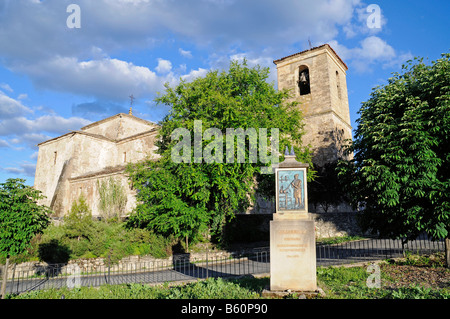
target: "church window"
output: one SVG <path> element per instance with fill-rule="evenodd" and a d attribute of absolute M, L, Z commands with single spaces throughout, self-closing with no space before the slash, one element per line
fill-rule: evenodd
<path fill-rule="evenodd" d="M 123 161 L 126 162 L 127 158 L 126 160 L 126 155 L 127 155 L 125 151 L 123 154 Z"/>
<path fill-rule="evenodd" d="M 305 95 L 310 93 L 310 80 L 309 71 L 308 67 L 304 66 L 301 66 L 299 69 L 299 75 L 298 84 L 300 95 Z"/>
<path fill-rule="evenodd" d="M 54 165 L 56 165 L 57 157 L 57 153 L 55 150 L 54 155 Z"/>

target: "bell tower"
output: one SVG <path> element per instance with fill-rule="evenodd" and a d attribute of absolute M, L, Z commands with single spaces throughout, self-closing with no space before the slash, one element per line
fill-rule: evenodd
<path fill-rule="evenodd" d="M 303 115 L 305 126 L 305 134 L 302 141 L 305 146 L 311 145 L 313 153 L 313 162 L 315 166 L 322 167 L 326 164 L 335 162 L 340 158 L 344 158 L 342 147 L 346 140 L 352 138 L 352 130 L 350 119 L 346 77 L 347 66 L 328 44 L 326 44 L 273 61 L 277 68 L 278 90 L 287 89 L 291 91 L 291 101 L 298 101 Z"/>

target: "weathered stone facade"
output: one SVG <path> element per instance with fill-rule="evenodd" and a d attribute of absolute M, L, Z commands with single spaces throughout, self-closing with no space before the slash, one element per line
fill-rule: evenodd
<path fill-rule="evenodd" d="M 347 66 L 327 43 L 321 46 L 285 57 L 274 61 L 277 67 L 278 85 L 278 90 L 289 89 L 292 96 L 290 101 L 298 101 L 304 118 L 305 126 L 305 134 L 302 141 L 305 146 L 311 145 L 313 152 L 313 163 L 320 166 L 343 157 L 342 148 L 344 140 L 353 138 L 349 112 L 346 77 Z M 302 79 L 302 72 L 307 71 L 307 77 Z M 308 86 L 303 92 L 302 81 Z"/>
<path fill-rule="evenodd" d="M 127 178 L 124 173 L 127 163 L 140 161 L 149 156 L 155 156 L 155 139 L 159 126 L 131 115 L 122 113 L 91 124 L 80 129 L 39 144 L 39 148 L 34 187 L 42 192 L 47 198 L 41 203 L 51 207 L 57 216 L 63 216 L 70 210 L 72 203 L 78 199 L 82 193 L 85 197 L 94 217 L 100 216 L 99 205 L 100 196 L 98 189 L 99 182 L 113 177 L 122 184 L 127 193 L 127 205 L 124 213 L 130 212 L 135 204 L 135 192 L 130 186 Z"/>

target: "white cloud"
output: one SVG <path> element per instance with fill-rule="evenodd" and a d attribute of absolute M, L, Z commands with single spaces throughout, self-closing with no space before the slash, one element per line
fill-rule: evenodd
<path fill-rule="evenodd" d="M 10 146 L 8 142 L 4 140 L 2 140 L 0 138 L 0 148 L 9 148 Z"/>
<path fill-rule="evenodd" d="M 408 52 L 399 54 L 395 49 L 384 40 L 376 36 L 371 35 L 360 41 L 360 46 L 352 48 L 348 48 L 334 40 L 328 42 L 341 58 L 349 63 L 359 72 L 364 72 L 372 70 L 374 64 L 377 64 L 384 68 L 402 64 L 404 62 L 412 57 L 412 54 Z"/>
<path fill-rule="evenodd" d="M 230 56 L 230 59 L 239 61 L 241 64 L 245 59 L 247 62 L 247 66 L 252 67 L 258 65 L 262 66 L 263 67 L 268 67 L 273 65 L 273 59 L 270 57 L 265 57 L 256 55 L 252 53 L 238 53 L 240 54 L 235 54 Z"/>
<path fill-rule="evenodd" d="M 216 50 L 218 48 L 228 48 L 236 44 L 242 45 L 244 50 L 258 49 L 270 46 L 277 47 L 287 47 L 294 41 L 305 41 L 310 37 L 318 42 L 336 35 L 339 27 L 351 21 L 355 9 L 359 4 L 359 0 L 318 0 L 313 2 L 306 0 L 285 0 L 282 5 L 274 0 L 246 1 L 216 0 L 133 1 L 89 0 L 78 0 L 82 17 L 81 30 L 68 29 L 65 23 L 67 1 L 49 0 L 38 3 L 31 3 L 26 0 L 8 1 L 8 5 L 3 8 L 4 13 L 0 35 L 0 50 L 13 65 L 45 59 L 56 55 L 83 59 L 96 58 L 98 52 L 111 56 L 123 47 L 144 48 L 159 41 L 165 41 L 168 32 L 177 38 Z M 189 51 L 180 49 L 180 54 L 190 55 Z"/>
<path fill-rule="evenodd" d="M 269 56 L 260 55 L 252 52 L 243 53 L 235 54 L 230 56 L 230 60 L 238 60 L 241 64 L 245 58 L 247 62 L 248 67 L 253 67 L 257 65 L 264 67 L 268 67 L 270 70 L 269 76 L 267 80 L 270 84 L 272 82 L 276 83 L 277 77 L 277 73 L 275 65 L 273 63 L 273 57 Z"/>
<path fill-rule="evenodd" d="M 63 57 L 58 56 L 51 60 L 46 61 L 27 67 L 26 71 L 32 78 L 37 87 L 63 92 L 67 92 L 95 98 L 99 100 L 106 100 L 123 101 L 128 100 L 129 95 L 132 94 L 137 98 L 150 96 L 164 89 L 164 83 L 175 84 L 179 81 L 179 78 L 191 79 L 206 74 L 206 69 L 193 70 L 186 74 L 186 66 L 180 65 L 175 74 L 170 60 L 158 59 L 158 64 L 154 71 L 144 66 L 138 66 L 130 62 L 111 58 L 104 58 L 100 60 L 79 61 L 77 58 Z"/>
<path fill-rule="evenodd" d="M 38 144 L 57 136 L 70 132 L 72 130 L 77 130 L 86 125 L 91 123 L 91 121 L 81 118 L 76 117 L 66 118 L 54 114 L 41 116 L 35 119 L 29 119 L 22 116 L 0 120 L 0 135 L 5 137 L 9 140 L 0 140 L 0 147 L 2 146 L 6 147 L 10 146 L 17 150 L 21 149 L 21 145 L 33 149 L 35 149 Z"/>
<path fill-rule="evenodd" d="M 21 175 L 24 175 L 30 177 L 35 177 L 36 164 L 26 162 L 21 164 L 20 163 L 19 167 L 9 167 L 3 168 L 3 170 L 9 173 Z"/>
<path fill-rule="evenodd" d="M 6 83 L 0 83 L 0 89 L 2 89 L 9 92 L 13 92 L 13 89 Z"/>
<path fill-rule="evenodd" d="M 377 60 L 390 60 L 396 56 L 396 53 L 392 46 L 390 46 L 387 42 L 376 36 L 370 36 L 366 38 L 361 42 L 361 48 L 355 49 L 357 56 L 370 61 Z"/>
<path fill-rule="evenodd" d="M 187 69 L 187 65 L 185 64 L 181 64 L 178 69 L 179 69 L 180 72 L 185 73 Z"/>
<path fill-rule="evenodd" d="M 144 94 L 148 94 L 155 91 L 162 86 L 161 79 L 152 71 L 148 67 L 137 66 L 132 63 L 116 59 L 107 58 L 99 60 L 80 61 L 76 58 L 62 57 L 56 57 L 56 58 L 33 65 L 28 67 L 26 72 L 30 74 L 36 86 L 43 88 L 101 98 L 121 100 L 128 98 L 131 93 L 137 96 Z"/>
<path fill-rule="evenodd" d="M 155 68 L 158 73 L 163 74 L 170 72 L 172 69 L 172 63 L 168 60 L 163 59 L 159 58 L 158 60 L 158 64 L 156 68 Z"/>
<path fill-rule="evenodd" d="M 200 68 L 196 70 L 191 70 L 188 74 L 181 76 L 182 79 L 188 82 L 192 81 L 193 80 L 198 77 L 202 77 L 206 75 L 208 71 L 209 70 L 202 68 Z"/>
<path fill-rule="evenodd" d="M 14 99 L 8 96 L 0 90 L 0 119 L 10 118 L 28 113 L 31 113 L 32 111 L 21 103 L 21 102 Z"/>
<path fill-rule="evenodd" d="M 179 48 L 179 52 L 182 56 L 187 58 L 191 58 L 193 57 L 191 51 L 184 50 L 181 48 Z"/>
<path fill-rule="evenodd" d="M 104 99 L 123 101 L 131 94 L 145 98 L 163 89 L 163 82 L 172 83 L 181 77 L 188 79 L 205 73 L 199 68 L 186 74 L 181 70 L 174 70 L 170 61 L 161 59 L 154 71 L 145 66 L 139 66 L 124 60 L 111 58 L 117 53 L 122 54 L 124 48 L 136 51 L 152 49 L 155 45 L 167 42 L 167 33 L 175 40 L 186 41 L 207 50 L 211 56 L 229 56 L 235 47 L 244 52 L 261 52 L 262 61 L 265 65 L 269 58 L 283 56 L 306 47 L 309 37 L 315 43 L 323 43 L 326 39 L 335 38 L 341 27 L 350 25 L 354 22 L 356 9 L 363 7 L 359 0 L 318 0 L 313 2 L 305 0 L 285 0 L 282 5 L 274 0 L 246 1 L 224 0 L 161 1 L 157 0 L 78 0 L 82 17 L 81 30 L 68 29 L 65 23 L 68 15 L 66 11 L 67 1 L 53 0 L 34 2 L 27 0 L 7 1 L 0 11 L 2 22 L 0 33 L 0 55 L 9 69 L 28 75 L 34 84 L 40 88 Z M 178 53 L 185 58 L 192 58 L 192 52 L 178 47 Z M 210 66 L 219 65 L 216 60 Z"/>
<path fill-rule="evenodd" d="M 24 117 L 19 117 L 3 120 L 0 123 L 0 136 L 17 135 L 22 136 L 26 136 L 25 134 L 42 134 L 42 132 L 45 132 L 57 134 L 63 134 L 67 133 L 71 130 L 76 130 L 91 123 L 91 122 L 85 119 L 77 117 L 65 118 L 58 115 L 45 115 L 34 119 L 28 119 Z M 45 135 L 38 135 L 42 137 Z M 32 137 L 31 135 L 27 137 Z"/>

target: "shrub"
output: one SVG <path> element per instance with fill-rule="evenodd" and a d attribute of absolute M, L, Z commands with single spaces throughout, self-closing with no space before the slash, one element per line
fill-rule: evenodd
<path fill-rule="evenodd" d="M 27 251 L 11 259 L 11 262 L 18 263 L 33 260 L 38 260 L 49 262 L 65 262 L 69 259 L 90 258 L 95 258 L 99 257 L 110 258 L 111 262 L 116 262 L 124 257 L 132 255 L 151 255 L 156 258 L 166 258 L 172 254 L 173 237 L 165 237 L 146 229 L 129 229 L 124 227 L 125 223 L 115 223 L 85 219 L 79 214 L 82 201 L 78 200 L 78 204 L 74 205 L 70 217 L 65 218 L 64 224 L 57 226 L 52 224 L 46 229 L 42 235 L 37 236 L 33 239 L 32 244 Z M 4 262 L 4 258 L 0 258 L 0 262 Z"/>
<path fill-rule="evenodd" d="M 73 203 L 69 212 L 64 218 L 64 226 L 65 236 L 71 238 L 76 238 L 79 240 L 82 238 L 89 238 L 92 232 L 93 223 L 91 210 L 87 204 L 83 194 L 81 194 L 77 201 Z"/>
<path fill-rule="evenodd" d="M 106 181 L 98 182 L 98 187 L 100 195 L 100 201 L 99 206 L 104 218 L 107 220 L 111 220 L 113 219 L 120 220 L 121 216 L 126 212 L 124 212 L 127 202 L 127 197 L 125 189 L 121 184 L 119 180 L 111 177 Z"/>

